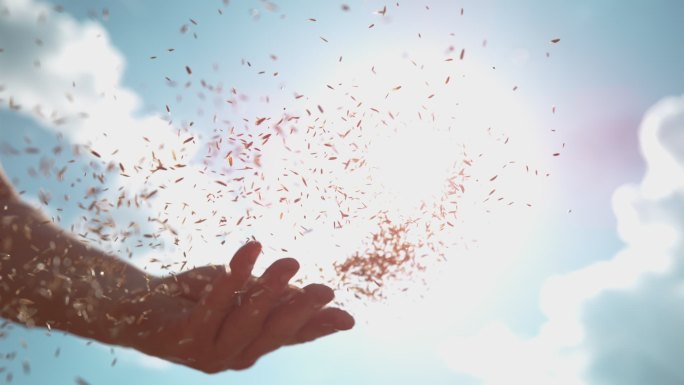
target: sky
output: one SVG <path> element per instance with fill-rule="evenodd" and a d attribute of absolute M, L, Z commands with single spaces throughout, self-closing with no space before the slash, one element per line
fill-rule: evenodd
<path fill-rule="evenodd" d="M 157 245 L 138 239 L 100 243 L 102 247 L 154 273 L 165 273 L 151 258 L 177 264 L 183 251 L 192 264 L 223 263 L 246 237 L 255 236 L 266 248 L 257 270 L 279 257 L 296 256 L 303 266 L 301 279 L 340 283 L 331 267 L 365 246 L 375 227 L 371 213 L 384 210 L 394 221 L 412 219 L 440 230 L 412 235 L 443 242 L 427 251 L 426 269 L 386 283 L 387 299 L 354 298 L 350 283 L 340 285 L 337 298 L 357 318 L 356 328 L 312 343 L 278 350 L 245 371 L 208 375 L 130 351 L 56 333 L 13 326 L 0 343 L 0 379 L 17 384 L 74 383 L 78 377 L 91 384 L 150 383 L 340 384 L 345 383 L 404 384 L 680 384 L 684 378 L 678 359 L 684 352 L 682 246 L 684 195 L 684 52 L 679 49 L 684 5 L 676 1 L 403 1 L 397 2 L 137 1 L 70 1 L 0 0 L 0 161 L 22 196 L 66 228 L 87 229 L 94 219 L 137 224 L 138 235 L 159 230 L 147 218 L 159 215 L 177 227 L 180 245 L 161 235 Z M 421 207 L 438 203 L 456 164 L 468 170 L 449 225 L 438 221 Z M 146 194 L 164 185 L 141 209 L 110 209 L 97 216 L 78 207 L 79 201 L 115 202 L 121 191 Z M 129 169 L 150 161 L 151 152 L 158 161 L 188 163 L 170 175 L 106 171 L 109 161 Z M 262 205 L 222 192 L 216 180 L 239 177 L 260 188 Z M 216 143 L 217 136 L 274 134 L 255 156 L 237 141 Z M 235 226 L 217 233 L 215 220 L 184 226 L 184 220 L 214 217 L 217 212 Z M 361 200 L 339 202 L 324 188 L 333 183 Z M 350 173 L 340 160 L 356 157 L 360 150 L 369 166 Z M 289 186 L 288 205 L 277 205 L 280 185 Z M 239 167 L 248 165 L 259 168 L 260 177 Z M 102 184 L 93 179 L 93 171 L 107 176 Z M 355 145 L 339 136 L 349 129 Z M 280 126 L 280 117 L 300 117 Z M 236 165 L 226 164 L 231 150 Z M 191 202 L 191 214 L 180 203 Z"/>

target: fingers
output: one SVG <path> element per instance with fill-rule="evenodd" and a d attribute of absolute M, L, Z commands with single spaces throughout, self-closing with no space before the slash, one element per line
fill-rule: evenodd
<path fill-rule="evenodd" d="M 293 337 L 287 344 L 295 344 L 308 342 L 327 335 L 332 334 L 338 331 L 349 330 L 354 326 L 355 320 L 350 314 L 343 310 L 336 308 L 326 308 L 321 310 L 308 321 Z"/>
<path fill-rule="evenodd" d="M 262 334 L 248 347 L 244 353 L 245 357 L 255 359 L 286 344 L 309 320 L 313 315 L 320 311 L 323 306 L 331 301 L 334 297 L 333 290 L 324 285 L 316 284 L 312 284 L 307 286 L 296 296 L 289 302 L 281 306 L 269 316 L 264 325 Z"/>
<path fill-rule="evenodd" d="M 230 263 L 231 272 L 221 271 L 211 283 L 205 286 L 204 291 L 192 317 L 191 324 L 201 327 L 203 332 L 210 333 L 212 342 L 217 335 L 226 316 L 235 304 L 236 298 L 240 296 L 243 288 L 251 276 L 252 269 L 261 250 L 261 245 L 257 242 L 249 242 L 240 248 L 235 254 Z"/>
<path fill-rule="evenodd" d="M 235 357 L 261 333 L 264 322 L 274 306 L 278 303 L 283 293 L 289 288 L 288 282 L 300 268 L 297 260 L 286 258 L 273 263 L 242 298 L 241 302 L 224 321 L 220 334 L 217 340 L 217 350 L 227 357 Z"/>

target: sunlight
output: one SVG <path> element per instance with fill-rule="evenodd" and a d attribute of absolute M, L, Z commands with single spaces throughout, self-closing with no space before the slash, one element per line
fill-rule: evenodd
<path fill-rule="evenodd" d="M 384 204 L 388 211 L 408 213 L 410 208 L 418 207 L 422 201 L 431 203 L 439 199 L 442 192 L 442 188 L 460 155 L 456 144 L 451 137 L 440 133 L 428 126 L 422 127 L 398 127 L 393 130 L 381 131 L 372 140 L 366 159 L 371 166 L 372 180 L 374 185 L 382 199 L 379 205 Z"/>
<path fill-rule="evenodd" d="M 336 277 L 330 266 L 343 261 L 359 249 L 377 229 L 375 215 L 381 211 L 395 223 L 412 222 L 415 228 L 406 236 L 417 245 L 429 241 L 433 247 L 419 246 L 415 253 L 425 254 L 426 271 L 412 273 L 397 281 L 384 283 L 386 291 L 396 293 L 387 299 L 388 307 L 362 310 L 370 318 L 392 317 L 405 306 L 415 306 L 415 300 L 431 287 L 436 291 L 421 301 L 428 303 L 447 301 L 460 304 L 443 322 L 447 323 L 457 317 L 456 312 L 473 310 L 487 305 L 484 298 L 495 288 L 498 279 L 521 254 L 544 214 L 543 196 L 549 189 L 544 170 L 538 169 L 542 158 L 550 156 L 535 131 L 539 129 L 521 93 L 514 90 L 490 68 L 474 60 L 453 62 L 439 48 L 420 46 L 409 55 L 392 49 L 338 70 L 334 77 L 336 89 L 308 95 L 309 104 L 323 104 L 329 111 L 332 105 L 347 124 L 335 129 L 329 126 L 335 115 L 327 114 L 325 130 L 332 132 L 330 136 L 292 135 L 286 141 L 289 151 L 272 147 L 273 154 L 264 159 L 265 175 L 282 175 L 282 169 L 325 168 L 333 175 L 319 186 L 331 183 L 352 192 L 361 191 L 362 200 L 353 204 L 313 198 L 300 208 L 289 207 L 286 219 L 272 222 L 275 227 L 288 223 L 295 229 L 302 220 L 287 222 L 287 218 L 312 217 L 314 213 L 347 212 L 343 227 L 321 225 L 321 219 L 309 222 L 314 236 L 299 242 L 279 238 L 276 243 L 301 256 L 315 255 L 315 261 L 304 273 L 310 276 L 323 276 L 335 283 Z M 337 159 L 362 158 L 367 166 L 351 172 L 341 165 L 308 155 L 311 141 L 321 147 L 332 146 Z M 346 132 L 355 145 L 349 147 L 339 134 Z M 410 57 L 419 57 L 432 68 L 413 62 Z M 404 295 L 407 288 L 419 295 Z M 417 321 L 404 314 L 407 323 Z"/>

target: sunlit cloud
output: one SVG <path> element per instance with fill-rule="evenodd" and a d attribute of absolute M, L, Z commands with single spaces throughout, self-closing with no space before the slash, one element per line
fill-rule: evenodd
<path fill-rule="evenodd" d="M 47 129 L 65 136 L 67 143 L 81 146 L 79 162 L 106 176 L 102 184 L 94 183 L 99 192 L 92 196 L 107 212 L 101 214 L 101 219 L 109 217 L 123 228 L 133 220 L 140 224 L 135 231 L 144 231 L 146 219 L 155 217 L 164 202 L 177 201 L 179 196 L 187 196 L 200 215 L 207 213 L 206 200 L 200 192 L 215 180 L 190 161 L 199 149 L 200 140 L 187 141 L 187 130 L 177 128 L 159 114 L 140 113 L 141 99 L 136 93 L 121 83 L 126 61 L 117 48 L 112 45 L 107 32 L 99 23 L 92 21 L 79 22 L 68 14 L 57 12 L 52 6 L 29 0 L 9 0 L 2 3 L 5 13 L 0 27 L 3 35 L 12 37 L 4 47 L 4 54 L 0 56 L 0 78 L 2 107 L 31 118 Z M 187 166 L 174 177 L 151 175 L 150 170 L 156 166 L 182 164 Z M 191 184 L 166 191 L 157 187 L 170 184 L 179 177 L 192 178 Z M 89 228 L 88 223 L 81 223 L 80 218 L 74 223 L 61 225 L 77 229 Z M 143 197 L 149 194 L 157 196 L 156 200 L 144 201 Z M 172 245 L 173 237 L 160 239 Z M 9 132 L 14 127 L 2 127 Z M 80 167 L 67 164 L 66 167 Z"/>
<path fill-rule="evenodd" d="M 608 261 L 597 262 L 577 271 L 548 279 L 541 293 L 540 306 L 547 319 L 536 336 L 529 338 L 517 335 L 505 325 L 497 323 L 486 325 L 476 335 L 455 337 L 443 346 L 442 356 L 455 370 L 473 375 L 488 385 L 516 383 L 537 384 L 640 384 L 646 382 L 669 384 L 679 383 L 684 375 L 680 366 L 675 363 L 681 352 L 683 336 L 679 326 L 683 322 L 681 304 L 682 271 L 679 260 L 683 252 L 680 234 L 684 226 L 682 219 L 684 178 L 678 178 L 684 167 L 681 137 L 684 110 L 684 97 L 664 99 L 647 112 L 641 125 L 640 136 L 643 154 L 649 168 L 642 184 L 622 186 L 613 196 L 613 206 L 618 222 L 617 232 L 625 243 L 624 249 Z"/>

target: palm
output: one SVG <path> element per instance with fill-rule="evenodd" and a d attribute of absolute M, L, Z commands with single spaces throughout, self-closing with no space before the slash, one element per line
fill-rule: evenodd
<path fill-rule="evenodd" d="M 260 278 L 251 276 L 252 266 L 261 249 L 259 243 L 251 242 L 241 248 L 232 259 L 229 274 L 221 267 L 211 266 L 195 269 L 177 276 L 151 281 L 151 293 L 124 301 L 123 310 L 128 316 L 131 345 L 142 352 L 211 373 L 229 369 L 242 369 L 250 367 L 259 357 L 284 345 L 306 342 L 337 331 L 352 328 L 354 321 L 349 314 L 337 308 L 322 308 L 333 299 L 333 291 L 328 286 L 313 284 L 300 289 L 288 284 L 289 279 L 296 273 L 299 264 L 293 259 L 282 259 L 271 265 Z"/>

